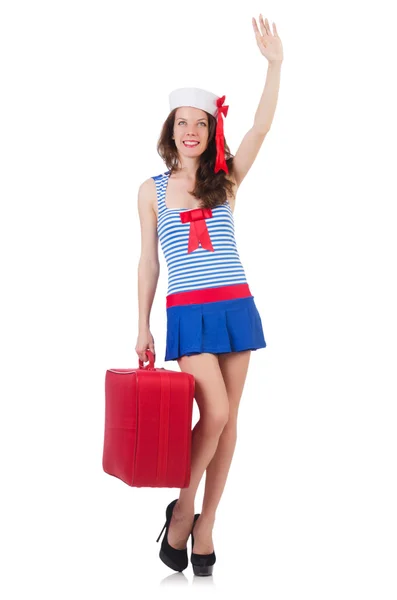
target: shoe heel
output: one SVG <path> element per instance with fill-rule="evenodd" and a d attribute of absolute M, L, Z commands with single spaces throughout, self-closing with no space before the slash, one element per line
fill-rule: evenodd
<path fill-rule="evenodd" d="M 160 540 L 161 536 L 167 525 L 167 519 L 156 541 L 157 543 Z"/>

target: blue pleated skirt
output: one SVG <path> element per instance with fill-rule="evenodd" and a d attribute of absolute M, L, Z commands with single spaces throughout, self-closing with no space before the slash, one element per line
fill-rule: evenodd
<path fill-rule="evenodd" d="M 184 355 L 191 355 L 206 352 L 217 354 L 247 350 L 255 350 L 266 347 L 261 318 L 254 301 L 254 296 L 219 301 L 179 305 L 166 308 L 167 318 L 167 327 L 165 361 L 175 360 Z"/>

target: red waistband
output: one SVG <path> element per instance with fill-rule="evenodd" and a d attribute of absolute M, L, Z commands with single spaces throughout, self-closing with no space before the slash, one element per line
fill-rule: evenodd
<path fill-rule="evenodd" d="M 194 290 L 171 294 L 166 297 L 166 307 L 168 308 L 172 306 L 190 304 L 211 302 L 248 297 L 252 297 L 248 284 L 246 283 L 241 284 Z"/>

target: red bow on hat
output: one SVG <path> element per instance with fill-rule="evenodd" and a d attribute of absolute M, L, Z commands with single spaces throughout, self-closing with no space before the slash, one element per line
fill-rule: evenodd
<path fill-rule="evenodd" d="M 219 170 L 223 170 L 228 174 L 228 169 L 227 164 L 225 160 L 224 149 L 224 139 L 223 114 L 226 118 L 229 106 L 223 104 L 225 100 L 225 95 L 215 100 L 218 108 L 217 118 L 216 135 L 215 137 L 217 153 L 216 155 L 215 172 L 216 174 Z"/>
<path fill-rule="evenodd" d="M 198 208 L 180 213 L 180 218 L 182 223 L 190 222 L 188 249 L 188 254 L 198 248 L 200 242 L 202 247 L 210 251 L 214 251 L 205 220 L 212 217 L 212 210 L 208 208 Z"/>

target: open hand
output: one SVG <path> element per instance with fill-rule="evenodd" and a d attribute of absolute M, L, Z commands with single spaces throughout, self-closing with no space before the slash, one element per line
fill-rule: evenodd
<path fill-rule="evenodd" d="M 273 21 L 273 33 L 271 32 L 269 23 L 267 17 L 264 21 L 262 14 L 259 15 L 259 22 L 261 31 L 259 31 L 255 18 L 252 18 L 252 23 L 258 46 L 263 56 L 267 58 L 270 63 L 282 62 L 283 58 L 283 52 L 282 43 L 277 31 L 275 23 Z"/>

